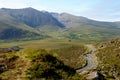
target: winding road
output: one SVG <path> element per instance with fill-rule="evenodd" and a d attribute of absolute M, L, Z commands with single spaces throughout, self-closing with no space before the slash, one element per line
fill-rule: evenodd
<path fill-rule="evenodd" d="M 83 67 L 76 70 L 77 72 L 86 71 L 92 69 L 96 69 L 97 65 L 98 65 L 97 58 L 95 54 L 96 49 L 95 49 L 93 45 L 86 45 L 90 50 L 90 52 L 86 54 L 85 54 L 87 62 L 87 64 Z"/>

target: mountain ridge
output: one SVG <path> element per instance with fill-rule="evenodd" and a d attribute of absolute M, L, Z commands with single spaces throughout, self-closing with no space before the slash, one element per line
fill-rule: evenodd
<path fill-rule="evenodd" d="M 54 13 L 50 13 L 62 23 L 69 28 L 69 25 L 71 27 L 76 26 L 78 27 L 79 25 L 79 27 L 83 25 L 87 25 L 85 24 L 90 25 L 94 25 L 100 27 L 98 26 L 103 27 L 110 27 L 119 28 L 120 27 L 119 23 L 120 24 L 119 22 L 112 22 L 102 21 L 98 21 L 94 20 L 81 16 L 77 16 L 67 13 L 60 13 L 62 14 Z M 118 25 L 117 26 L 117 24 L 118 24 Z M 71 25 L 72 25 L 73 26 L 71 26 Z"/>
<path fill-rule="evenodd" d="M 70 39 L 78 39 L 87 38 L 91 40 L 95 39 L 95 37 L 98 37 L 103 39 L 110 36 L 112 37 L 116 36 L 120 36 L 120 22 L 105 22 L 92 20 L 85 17 L 80 16 L 76 16 L 68 13 L 60 13 L 62 14 L 56 13 L 45 11 L 40 11 L 30 7 L 28 8 L 17 9 L 1 8 L 0 11 L 0 25 L 1 31 L 0 29 L 1 34 L 4 33 L 4 29 L 5 30 L 10 28 L 14 30 L 14 29 L 18 31 L 21 29 L 24 31 L 41 35 L 43 34 L 44 35 L 50 36 L 56 38 L 60 37 Z M 9 30 L 6 31 L 9 31 L 8 33 L 5 32 L 7 35 L 9 33 L 11 32 Z M 18 36 L 16 35 L 16 37 L 20 37 Z M 10 36 L 12 36 L 11 34 Z"/>
<path fill-rule="evenodd" d="M 6 13 L 7 11 L 10 15 L 11 16 L 15 18 L 29 26 L 34 28 L 35 26 L 35 28 L 39 26 L 50 25 L 62 27 L 65 27 L 60 23 L 53 17 L 48 13 L 46 12 L 42 12 L 32 8 L 28 8 L 18 9 L 9 9 L 3 8 L 5 9 L 1 9 L 4 10 Z"/>

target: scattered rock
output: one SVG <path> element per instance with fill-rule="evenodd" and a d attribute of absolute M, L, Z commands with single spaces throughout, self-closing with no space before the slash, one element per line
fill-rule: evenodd
<path fill-rule="evenodd" d="M 89 74 L 89 71 L 82 71 L 82 72 L 78 74 L 81 75 Z"/>
<path fill-rule="evenodd" d="M 87 79 L 93 79 L 98 77 L 98 76 L 97 72 L 92 72 L 87 75 L 89 76 L 85 78 Z"/>
<path fill-rule="evenodd" d="M 98 72 L 97 71 L 89 73 L 87 77 L 85 78 L 88 80 L 106 80 L 104 76 Z"/>
<path fill-rule="evenodd" d="M 14 46 L 10 48 L 0 48 L 0 53 L 4 53 L 15 52 L 20 50 L 23 49 L 18 46 Z"/>

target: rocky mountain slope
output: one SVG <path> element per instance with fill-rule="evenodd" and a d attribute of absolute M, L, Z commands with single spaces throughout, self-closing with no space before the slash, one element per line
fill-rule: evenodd
<path fill-rule="evenodd" d="M 73 14 L 63 13 L 60 14 L 56 13 L 50 13 L 56 18 L 67 27 L 69 28 L 70 27 L 81 27 L 82 29 L 82 26 L 87 26 L 88 25 L 98 27 L 114 28 L 119 28 L 120 27 L 119 23 L 120 24 L 119 22 L 105 22 L 92 20 L 85 17 L 72 15 Z"/>
<path fill-rule="evenodd" d="M 76 39 L 80 39 L 83 41 L 85 41 L 85 39 L 94 40 L 99 40 L 108 39 L 110 35 L 112 37 L 110 38 L 116 37 L 120 35 L 120 23 L 118 22 L 102 22 L 89 19 L 84 17 L 71 15 L 72 14 L 64 13 L 60 14 L 56 13 L 52 13 L 45 11 L 39 11 L 35 9 L 29 7 L 29 8 L 18 9 L 14 9 L 2 8 L 0 10 L 0 39 L 14 39 L 27 38 L 25 37 L 30 38 L 33 36 L 38 36 L 42 39 L 45 37 L 50 37 L 59 38 Z M 35 39 L 34 37 L 33 39 Z M 15 35 L 12 35 L 13 34 Z"/>
<path fill-rule="evenodd" d="M 120 38 L 116 38 L 118 39 L 114 39 L 110 41 L 102 43 L 96 44 L 98 49 L 97 51 L 97 55 L 99 63 L 98 70 L 105 76 L 107 80 L 111 79 L 112 80 L 119 80 L 120 78 L 120 74 L 119 76 L 120 72 L 120 63 L 119 65 L 120 61 Z"/>

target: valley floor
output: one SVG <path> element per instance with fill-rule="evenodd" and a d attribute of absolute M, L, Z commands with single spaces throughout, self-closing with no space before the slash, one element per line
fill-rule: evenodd
<path fill-rule="evenodd" d="M 86 45 L 82 44 L 78 41 L 62 40 L 43 40 L 20 42 L 6 43 L 2 43 L 0 46 L 0 47 L 4 47 L 19 46 L 24 49 L 17 52 L 8 53 L 2 54 L 0 54 L 0 64 L 2 63 L 6 64 L 4 65 L 1 65 L 0 70 L 4 72 L 0 73 L 0 78 L 5 79 L 12 80 L 10 79 L 14 80 L 23 78 L 23 79 L 27 80 L 26 75 L 26 70 L 29 70 L 30 67 L 33 67 L 32 70 L 35 69 L 33 65 L 35 60 L 37 64 L 38 58 L 43 58 L 43 61 L 45 56 L 40 54 L 48 53 L 48 54 L 53 56 L 57 60 L 61 67 L 61 63 L 63 67 L 69 66 L 72 71 L 73 74 L 76 68 L 77 69 L 76 71 L 78 74 L 80 78 L 78 79 L 78 77 L 75 79 L 72 80 L 86 80 L 97 78 L 96 79 L 102 78 L 100 80 L 110 79 L 113 80 L 119 78 L 119 67 L 120 65 L 118 64 L 120 60 L 119 61 L 120 53 L 119 55 L 120 49 L 120 39 L 116 39 L 108 42 L 100 43 L 94 45 L 90 44 Z M 43 69 L 43 70 L 39 69 L 43 72 L 45 66 L 47 68 L 45 69 L 53 68 L 53 66 L 52 64 L 54 64 L 48 61 L 52 59 L 51 57 L 47 62 L 40 62 L 39 64 L 42 65 Z M 66 78 L 67 73 L 70 73 L 71 75 L 71 72 L 64 73 L 64 70 L 63 72 L 59 70 L 54 67 L 54 71 L 55 70 L 58 75 L 59 71 L 62 72 L 62 77 Z M 6 65 L 8 69 L 4 71 L 3 67 L 6 68 L 5 66 Z M 58 63 L 54 65 L 55 67 L 57 65 L 58 67 Z M 38 55 L 44 57 L 39 57 L 37 58 Z M 76 72 L 75 74 L 72 75 L 76 75 Z M 45 61 L 47 59 L 46 57 Z M 114 72 L 114 73 L 112 72 L 113 70 Z M 30 73 L 33 74 L 35 73 Z M 72 78 L 73 78 L 73 77 L 69 77 Z M 108 55 L 109 53 L 109 57 Z M 41 72 L 39 73 L 41 74 Z"/>

